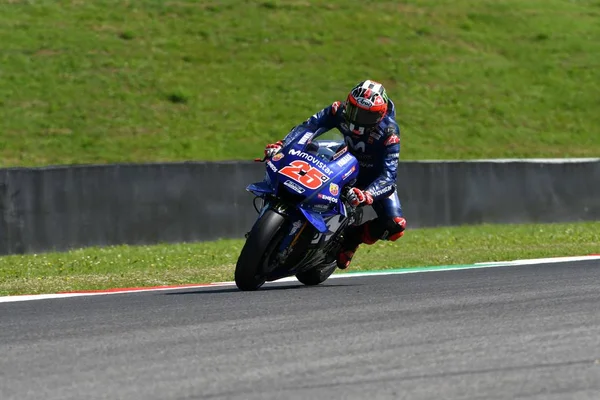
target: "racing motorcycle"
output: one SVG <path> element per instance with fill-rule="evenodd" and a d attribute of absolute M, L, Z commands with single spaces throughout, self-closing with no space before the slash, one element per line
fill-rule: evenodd
<path fill-rule="evenodd" d="M 336 257 L 342 245 L 344 231 L 349 226 L 360 221 L 361 211 L 346 202 L 346 191 L 356 180 L 359 168 L 357 159 L 350 153 L 341 135 L 333 140 L 309 140 L 313 133 L 308 133 L 295 143 L 287 145 L 270 159 L 258 159 L 254 161 L 266 162 L 266 173 L 263 181 L 251 184 L 245 189 L 255 195 L 254 206 L 259 215 L 250 232 L 246 234 L 246 241 L 237 262 L 235 272 L 235 282 L 238 288 L 245 291 L 257 290 L 267 281 L 272 281 L 294 275 L 304 285 L 316 285 L 325 281 L 336 269 Z"/>

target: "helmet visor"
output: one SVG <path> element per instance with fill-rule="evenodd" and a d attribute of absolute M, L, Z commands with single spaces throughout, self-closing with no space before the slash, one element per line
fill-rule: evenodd
<path fill-rule="evenodd" d="M 381 113 L 367 110 L 361 108 L 352 104 L 348 100 L 345 107 L 345 117 L 348 122 L 361 127 L 367 127 L 375 125 L 381 121 L 382 117 Z"/>

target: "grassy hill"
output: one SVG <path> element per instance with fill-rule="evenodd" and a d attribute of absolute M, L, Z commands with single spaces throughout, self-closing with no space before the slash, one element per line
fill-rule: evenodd
<path fill-rule="evenodd" d="M 261 153 L 264 143 L 280 138 L 294 125 L 335 100 L 342 99 L 354 84 L 366 78 L 382 81 L 398 105 L 403 139 L 402 159 L 478 158 L 487 157 L 568 157 L 600 155 L 600 4 L 599 0 L 414 0 L 396 1 L 332 0 L 323 1 L 159 0 L 0 0 L 0 166 L 89 163 L 191 160 L 249 159 Z"/>

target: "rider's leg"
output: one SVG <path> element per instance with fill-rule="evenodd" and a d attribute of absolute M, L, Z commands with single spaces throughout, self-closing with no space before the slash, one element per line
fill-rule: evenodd
<path fill-rule="evenodd" d="M 377 201 L 372 205 L 377 214 L 377 218 L 366 222 L 358 226 L 351 226 L 345 233 L 345 238 L 343 243 L 343 247 L 338 256 L 337 262 L 339 269 L 344 269 L 348 267 L 359 245 L 363 243 L 371 245 L 381 239 L 386 240 L 394 241 L 398 239 L 403 235 L 406 224 L 402 211 L 400 202 L 397 193 L 395 192 L 388 197 Z"/>

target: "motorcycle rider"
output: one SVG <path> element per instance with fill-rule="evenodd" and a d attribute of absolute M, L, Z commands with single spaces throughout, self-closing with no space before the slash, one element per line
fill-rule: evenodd
<path fill-rule="evenodd" d="M 283 140 L 266 146 L 265 156 L 271 158 L 285 146 L 298 140 L 308 132 L 313 132 L 311 139 L 335 127 L 341 132 L 348 147 L 349 152 L 356 157 L 360 164 L 359 174 L 355 185 L 347 193 L 348 200 L 353 206 L 364 205 L 372 205 L 378 217 L 358 226 L 352 226 L 347 229 L 341 250 L 337 258 L 337 265 L 341 270 L 348 267 L 359 245 L 363 243 L 370 245 L 379 240 L 395 241 L 403 236 L 406 224 L 396 190 L 397 168 L 400 150 L 399 127 L 395 119 L 395 105 L 388 97 L 383 85 L 374 81 L 366 80 L 356 85 L 350 92 L 344 102 L 337 101 L 315 114 L 304 122 L 293 128 Z"/>

